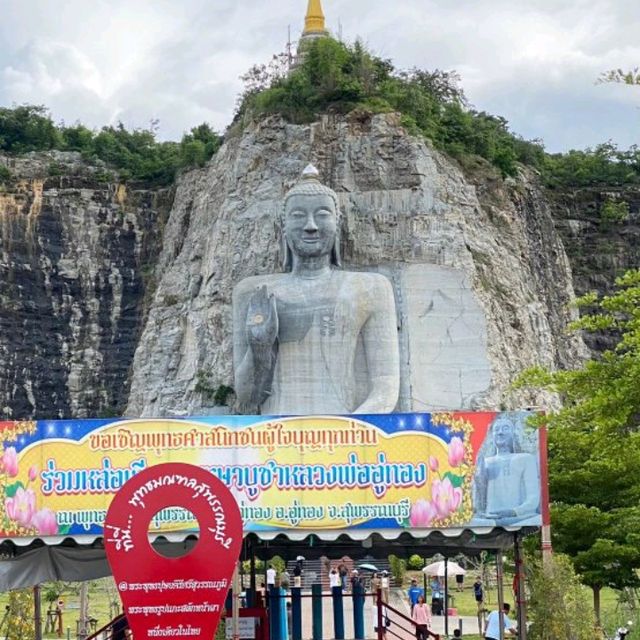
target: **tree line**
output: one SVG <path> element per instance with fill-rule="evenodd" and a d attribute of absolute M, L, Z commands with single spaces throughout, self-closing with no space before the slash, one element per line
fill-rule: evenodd
<path fill-rule="evenodd" d="M 181 142 L 161 142 L 157 140 L 154 128 L 127 130 L 122 123 L 112 126 L 105 126 L 96 132 L 79 123 L 70 126 L 55 123 L 44 106 L 22 105 L 11 108 L 0 108 L 0 151 L 12 154 L 20 154 L 33 151 L 55 150 L 80 152 L 88 161 L 100 160 L 117 170 L 119 181 L 134 180 L 160 185 L 171 184 L 179 170 L 186 167 L 202 166 L 216 153 L 222 142 L 222 137 L 205 123 L 193 128 L 182 136 Z M 0 179 L 11 177 L 5 167 Z"/>
<path fill-rule="evenodd" d="M 640 149 L 635 146 L 624 152 L 609 142 L 590 149 L 562 154 L 547 154 L 540 140 L 528 141 L 511 132 L 506 119 L 472 108 L 460 86 L 460 78 L 454 71 L 426 71 L 416 68 L 406 71 L 396 69 L 390 60 L 378 57 L 367 51 L 361 43 L 348 44 L 326 37 L 310 42 L 292 69 L 287 54 L 275 55 L 269 64 L 255 65 L 243 77 L 245 88 L 239 100 L 235 121 L 240 125 L 245 120 L 268 114 L 279 114 L 294 123 L 311 122 L 323 113 L 331 112 L 345 114 L 359 109 L 370 113 L 399 112 L 405 127 L 412 133 L 425 136 L 439 149 L 462 161 L 474 157 L 485 158 L 505 176 L 516 176 L 518 162 L 532 167 L 540 172 L 545 183 L 551 187 L 574 186 L 608 186 L 640 183 Z"/>
<path fill-rule="evenodd" d="M 526 371 L 517 382 L 517 386 L 548 390 L 557 393 L 563 402 L 562 408 L 542 416 L 538 422 L 549 427 L 549 476 L 552 516 L 553 548 L 570 556 L 581 581 L 592 588 L 596 613 L 600 612 L 600 593 L 605 586 L 620 590 L 640 588 L 640 269 L 634 269 L 618 277 L 614 293 L 602 296 L 590 293 L 577 301 L 584 315 L 571 326 L 574 331 L 594 332 L 607 331 L 616 338 L 614 346 L 571 370 L 551 371 L 538 367 Z"/>
<path fill-rule="evenodd" d="M 406 71 L 396 69 L 390 60 L 374 56 L 359 42 L 348 44 L 327 37 L 310 42 L 293 68 L 287 54 L 276 55 L 269 64 L 255 65 L 243 76 L 244 90 L 239 98 L 232 131 L 248 120 L 270 114 L 278 114 L 295 123 L 311 122 L 324 112 L 344 114 L 358 110 L 368 113 L 399 112 L 407 131 L 429 139 L 435 147 L 456 158 L 466 167 L 475 158 L 482 158 L 498 169 L 503 176 L 515 176 L 519 163 L 535 168 L 549 188 L 640 185 L 640 150 L 636 145 L 625 151 L 608 142 L 594 148 L 559 154 L 547 154 L 541 141 L 528 141 L 513 133 L 505 119 L 473 108 L 461 88 L 459 75 L 452 71 L 411 69 Z M 11 108 L 0 108 L 0 151 L 15 153 L 56 149 L 81 152 L 88 161 L 99 159 L 116 169 L 120 180 L 138 180 L 161 185 L 171 184 L 180 168 L 204 165 L 222 144 L 223 136 L 204 123 L 185 133 L 180 141 L 158 142 L 153 123 L 149 128 L 128 130 L 121 123 L 92 130 L 79 123 L 68 125 L 54 123 L 44 106 L 22 105 Z M 0 166 L 0 180 L 6 180 L 10 175 Z"/>

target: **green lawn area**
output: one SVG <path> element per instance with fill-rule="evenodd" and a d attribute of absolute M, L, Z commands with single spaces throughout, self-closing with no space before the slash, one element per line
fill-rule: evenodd
<path fill-rule="evenodd" d="M 112 611 L 119 611 L 121 607 L 113 579 L 111 577 L 89 582 L 89 615 L 97 620 L 97 628 L 104 626 L 113 618 Z M 43 630 L 44 631 L 47 615 L 48 604 L 46 598 L 48 592 L 54 593 L 60 589 L 61 597 L 64 602 L 63 621 L 63 634 L 66 639 L 67 628 L 71 629 L 71 638 L 75 638 L 76 626 L 79 615 L 80 600 L 79 593 L 79 583 L 51 583 L 42 585 L 41 591 L 42 595 L 42 608 Z M 0 611 L 3 611 L 8 602 L 9 593 L 0 593 Z M 45 637 L 56 638 L 57 634 L 46 634 Z M 0 631 L 0 636 L 4 636 L 4 627 Z M 109 606 L 116 601 L 118 606 Z"/>
<path fill-rule="evenodd" d="M 458 614 L 462 616 L 475 616 L 477 613 L 477 605 L 474 598 L 472 584 L 475 579 L 475 575 L 471 577 L 465 577 L 462 592 L 458 592 L 456 588 L 455 578 L 449 578 L 449 593 L 451 600 L 453 606 L 458 610 Z M 485 603 L 485 608 L 492 609 L 497 606 L 498 599 L 497 594 L 497 588 L 494 586 L 484 589 Z M 504 600 L 514 605 L 514 599 L 511 587 L 513 576 L 506 574 L 504 580 Z M 423 586 L 423 574 L 419 571 L 408 571 L 405 580 L 408 589 L 411 579 L 415 577 L 418 581 L 418 586 Z"/>

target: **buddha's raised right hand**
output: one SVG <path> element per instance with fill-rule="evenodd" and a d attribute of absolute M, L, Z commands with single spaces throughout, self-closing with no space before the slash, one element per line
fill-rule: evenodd
<path fill-rule="evenodd" d="M 279 324 L 277 312 L 275 296 L 268 293 L 266 285 L 257 288 L 250 298 L 248 308 L 246 324 L 247 326 L 247 338 L 249 344 L 253 352 L 269 349 L 274 345 L 278 334 Z"/>

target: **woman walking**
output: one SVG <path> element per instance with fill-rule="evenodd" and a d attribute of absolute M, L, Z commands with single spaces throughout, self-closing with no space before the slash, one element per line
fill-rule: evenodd
<path fill-rule="evenodd" d="M 417 602 L 413 608 L 412 619 L 416 625 L 416 640 L 427 640 L 428 636 L 428 630 L 431 625 L 431 611 L 429 606 L 425 603 L 425 599 L 423 595 L 419 595 Z"/>

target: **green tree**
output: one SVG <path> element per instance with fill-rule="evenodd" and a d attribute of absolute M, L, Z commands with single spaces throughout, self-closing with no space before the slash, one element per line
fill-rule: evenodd
<path fill-rule="evenodd" d="M 276 113 L 293 122 L 309 122 L 324 112 L 346 113 L 356 110 L 372 113 L 385 112 L 399 112 L 405 125 L 412 133 L 427 136 L 437 147 L 457 156 L 478 155 L 492 163 L 505 175 L 515 175 L 517 163 L 525 158 L 532 163 L 540 163 L 543 157 L 542 147 L 538 143 L 524 141 L 511 133 L 505 120 L 470 108 L 459 84 L 459 76 L 452 71 L 412 69 L 408 71 L 396 70 L 390 61 L 373 55 L 359 42 L 349 45 L 330 38 L 320 38 L 306 45 L 303 58 L 288 74 L 282 67 L 283 58 L 278 56 L 268 65 L 254 66 L 243 78 L 246 85 L 234 120 L 241 121 L 246 117 Z"/>
<path fill-rule="evenodd" d="M 87 154 L 95 153 L 94 146 L 94 132 L 78 122 L 77 124 L 69 127 L 62 126 L 61 130 L 62 142 L 62 149 L 70 151 L 78 151 Z"/>
<path fill-rule="evenodd" d="M 156 138 L 155 122 L 149 128 L 129 130 L 121 123 L 115 126 L 106 126 L 96 133 L 79 123 L 69 126 L 54 124 L 46 108 L 32 105 L 24 105 L 12 108 L 0 108 L 0 150 L 9 153 L 19 153 L 57 149 L 65 151 L 77 151 L 90 161 L 101 160 L 117 170 L 121 180 L 135 180 L 164 185 L 171 184 L 180 168 L 204 165 L 217 151 L 222 143 L 222 137 L 205 123 L 193 128 L 183 136 L 181 142 L 159 142 Z M 105 172 L 103 176 L 111 180 L 111 173 Z M 52 166 L 52 175 L 57 175 L 57 169 Z M 7 181 L 5 174 L 0 180 Z"/>
<path fill-rule="evenodd" d="M 191 166 L 203 166 L 218 150 L 222 143 L 223 138 L 206 123 L 203 123 L 198 126 L 191 129 L 189 133 L 184 134 L 180 144 L 181 165 L 186 167 Z"/>
<path fill-rule="evenodd" d="M 611 143 L 604 143 L 593 148 L 580 151 L 572 150 L 564 154 L 549 155 L 545 157 L 541 167 L 546 184 L 552 188 L 565 186 L 576 187 L 601 186 L 617 186 L 640 183 L 640 149 L 635 145 L 626 150 L 621 150 L 615 145 Z"/>
<path fill-rule="evenodd" d="M 609 586 L 617 589 L 640 586 L 637 571 L 640 567 L 640 399 L 640 270 L 631 270 L 616 280 L 616 292 L 603 297 L 591 294 L 578 301 L 587 312 L 572 328 L 591 332 L 607 330 L 618 338 L 615 346 L 573 370 L 552 372 L 538 368 L 527 371 L 518 382 L 518 386 L 535 386 L 559 393 L 563 402 L 562 408 L 541 418 L 549 427 L 549 471 L 552 506 L 552 530 L 555 548 L 569 554 L 584 583 L 592 587 L 596 613 L 599 617 L 599 598 L 602 587 Z"/>
<path fill-rule="evenodd" d="M 46 149 L 57 148 L 61 141 L 61 134 L 52 121 L 47 110 L 44 106 L 28 105 L 22 105 L 12 108 L 0 108 L 0 150 L 16 153 L 21 153 Z"/>
<path fill-rule="evenodd" d="M 33 592 L 31 588 L 9 591 L 9 598 L 7 608 L 6 640 L 22 640 L 35 637 L 35 631 L 33 615 L 34 608 L 33 599 Z"/>
<path fill-rule="evenodd" d="M 601 223 L 606 226 L 620 224 L 626 222 L 629 218 L 629 204 L 625 201 L 619 201 L 611 199 L 607 199 L 603 204 L 601 209 L 600 216 Z"/>
<path fill-rule="evenodd" d="M 630 85 L 640 85 L 640 69 L 637 67 L 629 71 L 625 71 L 621 69 L 616 69 L 605 72 L 601 75 L 598 81 L 601 83 L 618 83 Z"/>
<path fill-rule="evenodd" d="M 407 567 L 407 563 L 405 559 L 399 557 L 394 555 L 389 555 L 388 558 L 390 567 L 390 571 L 396 585 L 402 586 Z"/>
<path fill-rule="evenodd" d="M 271 558 L 266 564 L 267 568 L 271 565 L 276 571 L 278 575 L 284 572 L 286 568 L 286 563 L 282 557 L 276 555 Z"/>
<path fill-rule="evenodd" d="M 561 554 L 557 554 L 543 567 L 539 560 L 531 560 L 528 564 L 529 568 L 528 583 L 530 588 L 529 615 L 532 624 L 528 636 L 533 640 L 556 640 L 560 638 L 568 640 L 593 640 L 595 621 L 589 602 L 588 594 L 580 583 L 569 560 Z"/>

